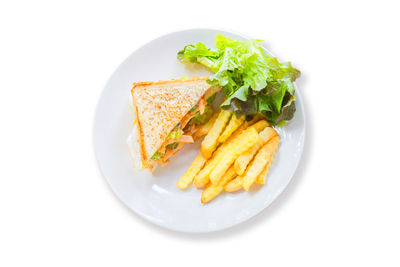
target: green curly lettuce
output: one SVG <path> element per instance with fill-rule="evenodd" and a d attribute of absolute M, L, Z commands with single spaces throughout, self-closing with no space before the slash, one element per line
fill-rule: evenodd
<path fill-rule="evenodd" d="M 252 115 L 260 113 L 266 116 L 267 120 L 274 125 L 283 125 L 287 121 L 293 118 L 296 109 L 293 83 L 300 75 L 300 71 L 296 69 L 288 62 L 281 63 L 277 59 L 266 54 L 261 46 L 261 40 L 242 41 L 233 40 L 217 34 L 215 49 L 206 47 L 202 42 L 195 45 L 188 45 L 182 50 L 178 52 L 178 60 L 202 64 L 215 73 L 215 74 L 207 80 L 209 84 L 222 86 L 225 94 L 226 99 L 221 105 L 222 109 L 229 110 L 237 115 Z"/>

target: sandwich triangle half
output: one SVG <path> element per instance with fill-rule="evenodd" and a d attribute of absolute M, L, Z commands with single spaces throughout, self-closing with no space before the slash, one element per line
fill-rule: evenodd
<path fill-rule="evenodd" d="M 133 103 L 135 107 L 137 123 L 138 123 L 140 148 L 142 157 L 143 164 L 146 165 L 154 153 L 161 147 L 168 135 L 181 120 L 200 99 L 211 86 L 205 80 L 209 77 L 199 78 L 196 77 L 188 80 L 177 80 L 143 83 L 134 83 L 132 90 Z"/>

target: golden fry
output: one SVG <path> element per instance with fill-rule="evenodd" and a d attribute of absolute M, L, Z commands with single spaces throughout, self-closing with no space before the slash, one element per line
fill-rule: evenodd
<path fill-rule="evenodd" d="M 278 147 L 279 143 L 279 136 L 276 136 L 273 138 L 259 150 L 247 169 L 243 179 L 243 189 L 248 190 L 263 170 L 265 166 L 267 166 L 272 159 Z"/>
<path fill-rule="evenodd" d="M 257 177 L 256 182 L 259 184 L 264 185 L 269 171 L 274 160 L 276 153 L 276 149 L 275 151 L 272 158 L 269 162 L 265 167 L 261 174 Z"/>
<path fill-rule="evenodd" d="M 222 158 L 224 154 L 226 149 L 229 148 L 229 144 L 246 129 L 247 125 L 243 123 L 224 143 L 219 146 L 213 154 L 211 159 L 209 159 L 206 163 L 204 167 L 196 176 L 193 183 L 195 187 L 199 189 L 203 188 L 208 184 L 209 180 L 209 175 L 211 172 Z"/>
<path fill-rule="evenodd" d="M 237 130 L 232 133 L 234 134 L 230 134 L 232 135 L 222 144 L 220 145 L 222 146 L 226 146 L 234 140 L 235 140 L 237 136 L 241 134 L 247 127 L 248 126 L 244 123 L 242 124 L 241 124 Z"/>
<path fill-rule="evenodd" d="M 215 167 L 222 157 L 224 153 L 224 149 L 226 149 L 226 146 L 222 145 L 215 151 L 212 157 L 208 160 L 204 166 L 196 176 L 193 183 L 194 185 L 197 189 L 201 189 L 205 187 L 209 182 L 209 175 L 211 172 Z"/>
<path fill-rule="evenodd" d="M 272 127 L 268 127 L 259 133 L 260 137 L 260 140 L 262 144 L 265 144 L 274 137 L 278 135 L 278 134 L 275 129 L 272 128 Z"/>
<path fill-rule="evenodd" d="M 193 184 L 197 189 L 201 189 L 205 187 L 209 182 L 209 175 L 216 164 L 216 155 L 207 161 L 203 169 L 199 170 L 201 171 L 196 175 L 194 179 Z"/>
<path fill-rule="evenodd" d="M 259 149 L 265 144 L 272 138 L 277 135 L 277 132 L 271 127 L 267 127 L 259 133 L 260 138 L 260 142 L 256 144 L 251 148 L 236 159 L 234 165 L 235 170 L 238 175 L 243 175 L 244 171 L 245 171 L 247 166 Z"/>
<path fill-rule="evenodd" d="M 247 151 L 238 157 L 235 161 L 234 166 L 235 172 L 239 175 L 243 175 L 246 169 L 248 164 L 252 159 L 257 152 L 262 146 L 261 142 L 260 142 L 256 144 Z"/>
<path fill-rule="evenodd" d="M 269 126 L 268 122 L 264 120 L 261 120 L 252 125 L 250 127 L 254 128 L 257 132 L 260 132 L 265 128 Z"/>
<path fill-rule="evenodd" d="M 265 116 L 259 113 L 254 115 L 253 114 L 253 119 L 256 119 L 257 121 L 260 120 L 264 120 L 267 118 Z"/>
<path fill-rule="evenodd" d="M 229 168 L 223 176 L 218 185 L 223 187 L 224 186 L 230 181 L 237 176 L 233 168 L 231 168 L 233 167 Z"/>
<path fill-rule="evenodd" d="M 234 178 L 236 177 L 236 174 L 233 168 L 229 168 L 223 177 L 218 185 L 209 185 L 203 192 L 201 198 L 201 202 L 203 203 L 207 203 L 214 199 L 217 196 L 222 192 L 225 185 Z"/>
<path fill-rule="evenodd" d="M 218 139 L 220 135 L 223 131 L 228 121 L 231 116 L 231 114 L 229 111 L 221 110 L 215 122 L 212 127 L 208 133 L 205 137 L 201 145 L 201 152 L 203 156 L 207 159 L 211 157 L 211 156 L 218 144 Z"/>
<path fill-rule="evenodd" d="M 186 172 L 180 179 L 177 183 L 177 187 L 183 190 L 187 188 L 192 182 L 197 173 L 199 172 L 204 165 L 206 161 L 206 159 L 201 155 L 203 154 L 199 153 L 191 164 Z"/>
<path fill-rule="evenodd" d="M 246 126 L 250 126 L 254 124 L 260 120 L 261 120 L 261 116 L 255 115 L 250 121 L 246 121 L 244 122 L 248 125 Z"/>
<path fill-rule="evenodd" d="M 228 147 L 226 153 L 224 153 L 223 158 L 219 161 L 217 165 L 210 174 L 210 181 L 214 184 L 218 184 L 223 175 L 232 164 L 239 155 L 243 153 L 249 149 L 254 145 L 259 142 L 259 135 L 257 132 L 255 127 L 250 127 L 241 134 L 236 137 Z"/>
<path fill-rule="evenodd" d="M 219 186 L 216 186 L 211 184 L 202 192 L 201 199 L 201 203 L 207 203 L 214 199 L 217 196 L 223 191 L 223 187 Z"/>
<path fill-rule="evenodd" d="M 245 116 L 238 118 L 227 111 L 222 110 L 218 113 L 214 114 L 212 118 L 205 124 L 199 127 L 193 135 L 194 139 L 197 139 L 204 135 L 206 135 L 201 145 L 201 151 L 192 163 L 186 172 L 176 184 L 181 189 L 186 189 L 192 181 L 195 187 L 199 189 L 206 188 L 202 193 L 201 200 L 202 203 L 207 203 L 211 201 L 215 198 L 224 190 L 228 192 L 234 192 L 243 188 L 247 191 L 255 181 L 260 184 L 265 184 L 266 177 L 270 168 L 277 149 L 279 144 L 279 137 L 274 129 L 270 127 L 264 116 L 259 115 L 255 115 L 250 121 L 246 121 Z"/>
<path fill-rule="evenodd" d="M 238 118 L 233 114 L 231 117 L 229 122 L 222 134 L 220 136 L 218 140 L 221 143 L 225 142 L 228 138 L 235 130 L 239 128 L 242 123 L 244 122 L 245 118 L 245 116 L 242 116 Z"/>
<path fill-rule="evenodd" d="M 265 121 L 261 122 L 262 121 L 258 121 L 258 117 L 261 117 L 256 115 L 252 120 L 248 122 L 242 123 L 236 131 L 227 139 L 225 143 L 224 143 L 218 148 L 219 154 L 219 155 L 213 163 L 214 163 L 212 167 L 206 171 L 207 175 L 207 177 L 223 157 L 224 151 L 223 149 L 229 149 L 228 145 L 233 141 L 238 139 L 237 137 L 242 134 L 244 130 L 249 129 L 248 126 L 251 126 L 257 130 L 263 129 L 263 128 L 269 124 Z M 199 177 L 203 179 L 202 183 L 200 184 L 204 187 L 205 183 L 208 183 L 209 179 L 209 177 L 205 178 L 206 177 Z"/>
<path fill-rule="evenodd" d="M 266 177 L 270 168 L 272 161 L 270 161 L 264 168 L 263 170 L 257 178 L 255 182 L 259 184 L 264 185 L 265 183 Z"/>
<path fill-rule="evenodd" d="M 235 192 L 243 188 L 242 186 L 243 182 L 243 177 L 241 176 L 237 176 L 236 178 L 232 180 L 224 186 L 224 190 L 227 192 Z"/>
<path fill-rule="evenodd" d="M 215 122 L 218 116 L 219 112 L 215 112 L 217 113 L 214 113 L 212 117 L 211 117 L 209 121 L 204 124 L 199 126 L 197 130 L 193 135 L 193 139 L 196 140 L 207 134 L 210 130 Z"/>
<path fill-rule="evenodd" d="M 222 158 L 225 153 L 226 149 L 230 148 L 229 147 L 228 145 L 234 140 L 242 133 L 245 128 L 245 127 L 244 123 L 226 140 L 227 141 L 220 146 L 219 146 L 213 154 L 211 158 L 207 161 L 204 167 L 196 176 L 193 183 L 195 187 L 199 189 L 203 188 L 207 185 L 210 180 L 209 181 L 209 176 L 211 172 Z"/>

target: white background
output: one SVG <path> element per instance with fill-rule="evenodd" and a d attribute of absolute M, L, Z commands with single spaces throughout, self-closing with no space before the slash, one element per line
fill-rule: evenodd
<path fill-rule="evenodd" d="M 374 266 L 400 266 L 400 243 L 399 106 L 400 95 L 399 76 L 399 16 L 395 1 L 165 1 L 145 1 L 0 1 L 0 266 L 216 266 Z M 142 44 L 167 32 L 194 27 L 222 27 L 266 40 L 268 49 L 282 60 L 290 60 L 303 72 L 298 84 L 305 102 L 308 130 L 303 158 L 294 179 L 278 200 L 258 216 L 241 225 L 222 232 L 197 235 L 175 233 L 149 224 L 125 208 L 113 194 L 98 169 L 93 150 L 92 130 L 95 107 L 105 82 L 121 61 Z"/>

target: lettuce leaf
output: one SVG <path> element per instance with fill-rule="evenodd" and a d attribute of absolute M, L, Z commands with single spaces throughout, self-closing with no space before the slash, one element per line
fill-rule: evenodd
<path fill-rule="evenodd" d="M 217 35 L 215 49 L 207 48 L 204 44 L 188 45 L 182 50 L 178 52 L 178 59 L 185 61 L 201 64 L 205 66 L 215 73 L 215 74 L 207 80 L 209 84 L 222 86 L 226 99 L 220 106 L 224 109 L 229 110 L 237 115 L 252 115 L 260 113 L 265 115 L 267 119 L 271 124 L 278 125 L 282 125 L 287 121 L 293 118 L 295 110 L 295 100 L 293 83 L 300 75 L 300 71 L 294 68 L 290 62 L 280 62 L 275 58 L 264 53 L 260 40 L 243 41 L 233 40 L 221 35 Z"/>
<path fill-rule="evenodd" d="M 171 150 L 175 150 L 177 147 L 179 143 L 177 142 L 173 142 L 175 143 L 168 144 L 167 147 L 171 149 Z"/>
<path fill-rule="evenodd" d="M 188 125 L 196 124 L 199 125 L 203 124 L 208 121 L 213 114 L 213 110 L 211 106 L 208 103 L 205 107 L 205 110 L 203 114 L 199 114 L 201 113 L 198 111 L 197 111 L 195 116 L 189 121 Z"/>
<path fill-rule="evenodd" d="M 156 152 L 152 155 L 151 160 L 159 160 L 161 158 L 161 154 L 158 152 Z"/>
<path fill-rule="evenodd" d="M 169 134 L 166 139 L 168 140 L 173 139 L 179 140 L 182 132 L 179 126 L 181 125 L 178 125 L 174 127 L 174 128 Z"/>

